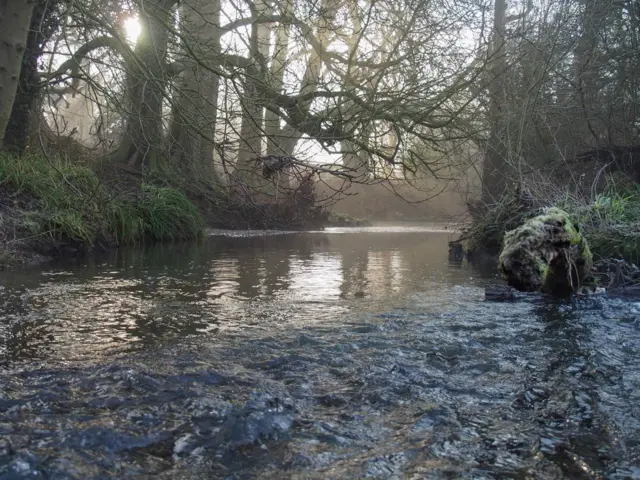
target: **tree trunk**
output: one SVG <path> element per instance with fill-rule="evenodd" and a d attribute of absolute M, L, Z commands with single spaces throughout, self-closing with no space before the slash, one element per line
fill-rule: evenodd
<path fill-rule="evenodd" d="M 213 164 L 213 140 L 215 132 L 219 84 L 219 78 L 199 62 L 215 64 L 220 53 L 220 0 L 190 0 L 182 4 L 180 8 L 181 28 L 183 32 L 183 39 L 200 58 L 192 58 L 193 54 L 185 50 L 183 61 L 187 67 L 180 75 L 176 87 L 172 124 L 173 157 L 177 164 L 185 166 L 196 179 L 212 180 L 214 175 Z"/>
<path fill-rule="evenodd" d="M 137 170 L 158 170 L 164 166 L 164 140 L 162 124 L 162 105 L 167 83 L 165 67 L 168 39 L 167 25 L 171 25 L 173 20 L 172 7 L 176 0 L 165 0 L 152 6 L 150 2 L 145 4 L 145 9 L 139 12 L 140 32 L 135 49 L 136 56 L 141 60 L 127 74 L 127 92 L 128 100 L 126 116 L 126 130 L 121 144 L 113 154 L 113 160 L 119 163 L 124 163 Z"/>
<path fill-rule="evenodd" d="M 506 185 L 506 180 L 511 169 L 508 158 L 507 140 L 504 136 L 503 108 L 505 96 L 503 75 L 506 69 L 505 42 L 506 0 L 495 0 L 492 39 L 488 53 L 489 73 L 491 77 L 491 82 L 489 86 L 489 116 L 490 132 L 484 159 L 483 172 L 483 188 L 482 199 L 485 204 L 491 203 L 501 196 Z"/>
<path fill-rule="evenodd" d="M 0 146 L 4 146 L 4 138 L 15 100 L 22 64 L 23 56 L 25 51 L 29 27 L 34 6 L 34 0 L 0 0 L 0 48 Z"/>
<path fill-rule="evenodd" d="M 290 31 L 290 25 L 286 22 L 281 22 L 276 30 L 275 37 L 274 53 L 270 70 L 270 87 L 276 92 L 281 93 L 283 87 L 289 43 Z M 280 116 L 275 112 L 266 108 L 265 115 L 265 134 L 267 138 L 267 155 L 291 155 L 293 152 L 283 152 L 280 147 L 278 136 L 280 132 Z M 292 13 L 293 7 L 293 0 L 285 0 L 281 15 L 286 18 Z"/>
<path fill-rule="evenodd" d="M 350 175 L 356 180 L 362 182 L 369 180 L 369 163 L 367 154 L 360 149 L 354 142 L 344 139 L 341 143 L 344 151 L 343 158 L 343 163 L 346 168 L 350 170 Z M 351 20 L 353 24 L 353 34 L 348 38 L 347 43 L 349 51 L 349 58 L 353 59 L 358 58 L 359 42 L 360 38 L 363 33 L 362 21 L 358 14 L 355 5 L 351 9 Z M 351 77 L 352 86 L 368 86 L 375 87 L 368 81 L 371 77 L 367 71 L 355 69 L 352 63 L 348 66 L 347 77 Z M 346 130 L 351 131 L 355 127 L 353 122 L 347 122 Z M 353 108 L 353 102 L 347 100 L 346 112 Z M 368 137 L 367 132 L 362 132 L 361 137 L 366 139 Z M 370 126 L 360 127 L 370 131 Z"/>
<path fill-rule="evenodd" d="M 250 45 L 250 57 L 254 64 L 247 68 L 242 103 L 243 111 L 237 162 L 237 172 L 241 180 L 252 187 L 257 187 L 260 182 L 260 176 L 258 172 L 258 166 L 254 160 L 262 154 L 262 140 L 264 115 L 263 100 L 257 97 L 258 84 L 264 82 L 264 72 L 266 68 L 266 62 L 269 52 L 270 29 L 266 24 L 257 22 L 261 16 L 268 13 L 268 7 L 264 0 L 258 0 L 252 13 L 256 21 L 253 24 Z"/>
<path fill-rule="evenodd" d="M 601 138 L 592 121 L 593 118 L 597 118 L 602 108 L 601 102 L 598 98 L 599 80 L 597 60 L 598 32 L 601 27 L 609 7 L 609 3 L 596 0 L 588 0 L 585 4 L 582 20 L 582 30 L 575 49 L 573 59 L 574 83 L 577 87 L 576 109 L 580 116 L 581 128 L 578 129 L 583 139 L 590 137 L 592 142 L 598 144 Z M 604 130 L 606 131 L 606 124 Z"/>
<path fill-rule="evenodd" d="M 515 165 L 510 156 L 509 140 L 506 127 L 508 121 L 506 108 L 506 86 L 505 75 L 508 67 L 506 51 L 506 24 L 525 19 L 533 7 L 533 0 L 527 0 L 526 9 L 520 14 L 507 16 L 507 7 L 506 0 L 495 0 L 493 29 L 491 42 L 489 46 L 487 64 L 489 68 L 490 82 L 488 90 L 490 104 L 489 109 L 489 122 L 490 132 L 484 157 L 482 185 L 482 199 L 485 205 L 493 202 L 501 197 L 509 180 L 520 180 L 520 164 Z"/>
<path fill-rule="evenodd" d="M 5 133 L 4 146 L 7 150 L 20 154 L 24 153 L 31 137 L 38 124 L 40 115 L 40 104 L 42 93 L 41 81 L 38 75 L 38 60 L 42 56 L 45 44 L 49 41 L 59 26 L 60 16 L 56 14 L 57 1 L 47 0 L 37 0 L 35 5 L 30 24 L 16 95 L 11 114 Z"/>

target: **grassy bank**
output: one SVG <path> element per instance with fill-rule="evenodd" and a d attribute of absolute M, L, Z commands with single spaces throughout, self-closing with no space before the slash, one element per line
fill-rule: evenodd
<path fill-rule="evenodd" d="M 50 255 L 62 246 L 78 249 L 165 241 L 194 239 L 203 234 L 206 225 L 196 206 L 182 193 L 172 188 L 145 184 L 129 191 L 112 191 L 105 186 L 91 169 L 74 164 L 61 158 L 48 158 L 38 155 L 16 156 L 0 153 L 0 261 L 0 265 L 9 266 L 29 263 L 29 252 Z"/>
<path fill-rule="evenodd" d="M 499 253 L 505 232 L 517 227 L 526 220 L 539 214 L 544 208 L 554 206 L 562 209 L 569 213 L 580 226 L 595 256 L 601 258 L 621 258 L 635 263 L 640 261 L 640 185 L 620 177 L 616 178 L 610 177 L 601 191 L 585 194 L 573 191 L 567 188 L 561 189 L 549 184 L 538 185 L 534 188 L 530 188 L 524 193 L 517 191 L 508 192 L 501 200 L 491 205 L 486 206 L 481 214 L 476 216 L 470 229 L 463 234 L 462 239 L 465 249 L 472 254 L 485 252 L 491 254 Z"/>

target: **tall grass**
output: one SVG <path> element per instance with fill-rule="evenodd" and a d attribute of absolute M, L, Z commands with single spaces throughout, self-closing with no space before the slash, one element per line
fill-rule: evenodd
<path fill-rule="evenodd" d="M 74 165 L 62 158 L 49 160 L 39 155 L 27 155 L 19 157 L 0 153 L 0 185 L 11 195 L 24 200 L 31 209 L 30 220 L 38 225 L 37 229 L 31 224 L 30 231 L 58 238 L 66 238 L 90 245 L 95 241 L 99 230 L 97 219 L 100 211 L 100 206 L 105 200 L 105 192 L 96 176 L 88 168 Z"/>
<path fill-rule="evenodd" d="M 640 259 L 640 187 L 636 184 L 620 188 L 618 184 L 611 179 L 602 193 L 597 194 L 588 205 L 568 205 L 567 210 L 573 212 L 583 226 L 583 232 L 592 247 L 593 251 L 603 257 L 619 257 L 637 263 Z"/>
<path fill-rule="evenodd" d="M 40 155 L 28 155 L 19 157 L 0 153 L 0 187 L 21 205 L 24 230 L 31 235 L 74 241 L 90 247 L 100 240 L 108 240 L 120 245 L 141 243 L 148 241 L 162 241 L 194 239 L 204 232 L 204 222 L 196 206 L 188 200 L 184 194 L 171 188 L 142 185 L 140 190 L 124 197 L 115 195 L 106 189 L 92 170 L 86 167 L 77 165 L 63 158 L 46 158 Z"/>
<path fill-rule="evenodd" d="M 120 245 L 131 245 L 139 243 L 144 239 L 145 232 L 144 223 L 139 211 L 138 206 L 132 201 L 114 200 L 107 205 L 104 213 L 108 231 L 110 231 L 116 243 Z"/>
<path fill-rule="evenodd" d="M 183 193 L 169 187 L 158 187 L 151 185 L 143 185 L 141 200 L 138 206 L 145 234 L 149 238 L 156 241 L 173 240 L 182 240 L 196 238 L 204 231 L 205 224 L 196 206 L 188 200 Z"/>

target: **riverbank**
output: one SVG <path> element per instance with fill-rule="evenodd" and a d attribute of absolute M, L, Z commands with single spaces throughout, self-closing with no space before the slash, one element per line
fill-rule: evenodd
<path fill-rule="evenodd" d="M 196 239 L 204 234 L 206 224 L 197 206 L 189 200 L 185 194 L 171 187 L 144 183 L 129 185 L 125 188 L 115 188 L 102 181 L 92 169 L 59 158 L 51 159 L 39 155 L 13 156 L 0 153 L 0 265 L 4 268 L 13 268 L 38 263 L 54 257 L 80 255 L 90 250 L 153 242 Z"/>
<path fill-rule="evenodd" d="M 637 275 L 630 275 L 637 270 L 634 264 L 640 261 L 640 187 L 634 183 L 608 178 L 601 192 L 588 194 L 574 192 L 546 185 L 524 190 L 511 190 L 495 203 L 484 207 L 475 212 L 472 225 L 461 234 L 459 241 L 469 261 L 496 261 L 501 250 L 504 234 L 543 212 L 547 207 L 556 207 L 568 213 L 573 221 L 580 227 L 580 231 L 587 241 L 594 257 L 593 277 L 599 285 L 605 271 L 608 286 L 626 286 L 638 283 Z"/>
<path fill-rule="evenodd" d="M 55 258 L 81 256 L 90 251 L 111 249 L 123 246 L 178 241 L 192 241 L 205 237 L 207 228 L 242 229 L 282 229 L 291 230 L 320 229 L 326 226 L 370 226 L 368 221 L 333 212 L 316 204 L 313 192 L 302 200 L 296 197 L 301 194 L 296 191 L 280 202 L 259 202 L 231 198 L 223 192 L 208 191 L 205 195 L 197 187 L 171 184 L 156 178 L 151 181 L 141 181 L 141 177 L 116 169 L 96 169 L 60 158 L 37 155 L 14 156 L 0 153 L 0 269 L 10 269 L 36 265 Z"/>

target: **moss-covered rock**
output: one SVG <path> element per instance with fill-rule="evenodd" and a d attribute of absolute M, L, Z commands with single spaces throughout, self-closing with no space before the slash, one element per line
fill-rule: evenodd
<path fill-rule="evenodd" d="M 579 227 L 566 212 L 557 208 L 549 208 L 542 214 L 527 221 L 519 227 L 506 233 L 503 246 L 498 263 L 499 271 L 508 284 L 522 291 L 539 291 L 561 295 L 569 294 L 577 290 L 590 271 L 593 263 L 592 255 L 587 242 L 580 232 Z"/>

